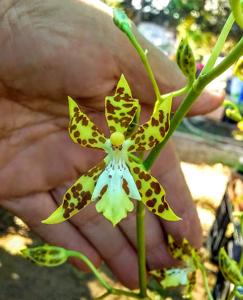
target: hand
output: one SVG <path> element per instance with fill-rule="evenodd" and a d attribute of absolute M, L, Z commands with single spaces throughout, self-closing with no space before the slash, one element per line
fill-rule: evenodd
<path fill-rule="evenodd" d="M 135 225 L 135 213 L 131 214 L 115 228 L 102 216 L 97 214 L 92 204 L 67 222 L 56 225 L 45 225 L 40 222 L 49 216 L 60 203 L 62 196 L 71 183 L 101 159 L 99 152 L 81 148 L 72 142 L 67 132 L 68 120 L 67 95 L 71 96 L 77 100 L 82 108 L 103 131 L 107 132 L 104 120 L 104 97 L 112 94 L 120 76 L 123 72 L 131 86 L 134 96 L 141 100 L 144 117 L 149 116 L 154 100 L 153 90 L 137 54 L 125 36 L 112 24 L 112 20 L 106 7 L 98 2 L 86 3 L 88 1 L 66 0 L 51 0 L 47 1 L 29 0 L 15 1 L 3 0 L 7 3 L 13 3 L 1 14 L 0 35 L 1 48 L 0 83 L 1 108 L 0 113 L 0 201 L 2 206 L 10 210 L 22 219 L 47 242 L 84 252 L 97 266 L 103 258 L 121 282 L 131 288 L 137 287 L 138 283 L 137 273 Z M 201 231 L 194 204 L 187 188 L 171 143 L 169 143 L 153 168 L 153 173 L 166 189 L 168 200 L 174 210 L 183 220 L 175 223 L 162 221 L 148 212 L 146 217 L 147 268 L 156 268 L 171 265 L 173 261 L 166 249 L 165 237 L 167 233 L 172 233 L 178 241 L 186 236 L 195 247 L 201 244 Z M 175 64 L 137 34 L 143 46 L 149 50 L 149 57 L 161 90 L 167 92 L 183 86 L 185 80 Z M 222 99 L 205 92 L 191 110 L 191 114 L 206 113 L 217 107 Z"/>

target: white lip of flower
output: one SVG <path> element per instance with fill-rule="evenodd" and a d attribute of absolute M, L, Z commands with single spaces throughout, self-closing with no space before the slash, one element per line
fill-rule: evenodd
<path fill-rule="evenodd" d="M 133 178 L 127 165 L 128 158 L 128 154 L 127 150 L 130 145 L 130 140 L 124 141 L 120 146 L 115 146 L 112 144 L 110 139 L 107 139 L 105 146 L 105 150 L 108 154 L 105 159 L 106 166 L 104 170 L 99 177 L 93 192 L 91 200 L 93 201 L 97 201 L 96 208 L 98 212 L 102 212 L 108 219 L 112 219 L 113 225 L 117 223 L 124 217 L 124 213 L 126 214 L 133 210 L 134 206 L 130 198 L 135 199 L 140 201 L 141 197 Z M 111 209 L 107 209 L 108 206 Z"/>
<path fill-rule="evenodd" d="M 102 189 L 106 189 L 106 193 L 110 193 L 110 196 L 115 197 L 113 196 L 119 193 L 122 193 L 122 190 L 132 199 L 141 200 L 141 197 L 133 178 L 127 165 L 128 158 L 128 154 L 127 150 L 131 144 L 129 140 L 125 140 L 122 145 L 118 146 L 113 146 L 109 138 L 105 144 L 105 150 L 108 154 L 105 159 L 106 165 L 104 170 L 99 177 L 92 195 L 92 201 L 99 200 L 102 196 Z M 128 190 L 124 191 L 124 182 Z"/>

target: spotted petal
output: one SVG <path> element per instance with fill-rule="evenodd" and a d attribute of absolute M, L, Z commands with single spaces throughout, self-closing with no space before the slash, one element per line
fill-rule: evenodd
<path fill-rule="evenodd" d="M 142 166 L 130 159 L 129 160 L 129 167 L 132 175 L 134 179 L 141 196 L 143 202 L 147 207 L 150 211 L 159 216 L 163 219 L 171 221 L 177 221 L 181 219 L 173 212 L 165 198 L 165 192 L 163 188 L 155 178 L 145 170 Z"/>
<path fill-rule="evenodd" d="M 158 107 L 155 107 L 154 111 L 149 121 L 138 127 L 137 131 L 132 134 L 131 139 L 131 145 L 128 151 L 144 151 L 148 150 L 152 148 L 158 144 L 163 141 L 169 129 L 170 123 L 170 115 L 172 100 L 172 96 L 168 96 L 160 103 Z"/>
<path fill-rule="evenodd" d="M 106 97 L 106 105 L 105 103 L 106 112 L 105 112 L 108 125 L 111 133 L 115 132 L 120 132 L 124 134 L 126 133 L 128 128 L 131 124 L 135 117 L 137 111 L 140 111 L 140 108 L 138 100 L 133 98 L 128 84 L 123 74 L 118 83 L 116 90 L 115 95 Z"/>
<path fill-rule="evenodd" d="M 42 223 L 49 224 L 55 224 L 60 223 L 70 218 L 77 213 L 91 202 L 91 198 L 95 185 L 97 181 L 98 177 L 104 168 L 105 164 L 104 161 L 90 170 L 85 174 L 80 177 L 68 190 L 65 194 L 61 206 L 56 209 L 46 220 L 42 221 Z"/>
<path fill-rule="evenodd" d="M 99 148 L 103 149 L 105 144 L 106 140 L 105 136 L 101 133 L 94 123 L 80 110 L 76 102 L 70 97 L 68 97 L 69 101 L 69 112 L 70 116 L 69 133 L 71 137 L 74 142 L 80 144 L 81 146 L 93 148 Z"/>

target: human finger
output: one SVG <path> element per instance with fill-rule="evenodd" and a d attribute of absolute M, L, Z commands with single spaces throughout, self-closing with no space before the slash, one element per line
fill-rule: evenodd
<path fill-rule="evenodd" d="M 168 267 L 177 263 L 172 257 L 168 250 L 166 240 L 160 223 L 158 219 L 151 213 L 146 209 L 145 220 L 145 237 L 146 257 L 147 265 L 149 270 L 153 270 Z M 136 213 L 135 212 L 128 214 L 128 217 L 118 224 L 119 226 L 127 237 L 134 248 L 138 248 L 137 244 L 136 225 Z"/>
<path fill-rule="evenodd" d="M 114 227 L 102 215 L 97 213 L 94 204 L 91 204 L 71 218 L 70 221 L 91 244 L 92 244 L 109 267 L 114 275 L 127 287 L 133 289 L 138 287 L 138 279 L 137 256 L 136 252 L 118 226 Z M 63 187 L 62 189 L 54 190 L 55 200 L 60 204 L 63 195 L 68 187 Z"/>
<path fill-rule="evenodd" d="M 163 228 L 167 234 L 171 234 L 178 242 L 181 242 L 184 238 L 188 239 L 191 244 L 195 247 L 200 247 L 202 242 L 202 236 L 200 222 L 196 210 L 195 204 L 194 204 L 180 167 L 180 165 L 171 142 L 169 142 L 165 147 L 160 156 L 154 165 L 152 170 L 157 178 L 161 183 L 166 191 L 166 196 L 168 202 L 175 212 L 182 220 L 174 222 L 164 221 L 166 220 L 161 220 Z"/>
<path fill-rule="evenodd" d="M 38 193 L 40 194 L 31 195 L 19 198 L 4 200 L 1 201 L 1 205 L 19 217 L 36 233 L 47 242 L 55 245 L 74 250 L 79 251 L 88 257 L 94 264 L 97 268 L 100 264 L 102 259 L 96 250 L 80 233 L 74 226 L 67 222 L 61 224 L 49 225 L 42 224 L 41 221 L 53 212 L 57 208 L 56 204 L 49 193 Z M 88 267 L 84 263 L 80 262 L 76 262 L 83 271 L 90 271 Z"/>

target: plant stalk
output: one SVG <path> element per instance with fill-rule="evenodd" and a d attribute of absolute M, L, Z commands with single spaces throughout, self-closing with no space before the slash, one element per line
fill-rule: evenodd
<path fill-rule="evenodd" d="M 137 204 L 137 209 L 136 220 L 137 224 L 136 228 L 137 232 L 137 242 L 138 256 L 139 276 L 140 296 L 140 297 L 145 298 L 147 295 L 147 291 L 146 264 L 146 260 L 145 239 L 145 232 L 144 223 L 145 213 L 145 209 L 144 205 L 142 201 L 138 201 Z"/>
<path fill-rule="evenodd" d="M 223 47 L 229 33 L 233 25 L 234 21 L 234 17 L 232 13 L 231 13 L 226 21 L 222 30 L 212 51 L 212 53 L 208 61 L 201 72 L 201 74 L 205 74 L 209 72 L 213 67 L 222 50 Z"/>
<path fill-rule="evenodd" d="M 158 156 L 161 150 L 167 142 L 190 109 L 192 105 L 197 98 L 208 83 L 212 81 L 226 70 L 243 55 L 243 37 L 241 39 L 225 59 L 213 69 L 208 73 L 204 75 L 200 75 L 193 85 L 190 89 L 185 99 L 181 104 L 177 110 L 171 122 L 169 131 L 167 135 L 163 141 L 155 147 L 153 149 L 148 156 L 144 162 L 145 169 L 150 169 Z"/>

